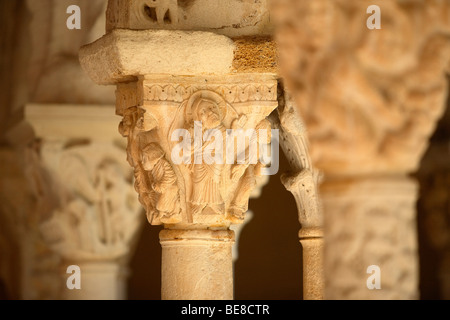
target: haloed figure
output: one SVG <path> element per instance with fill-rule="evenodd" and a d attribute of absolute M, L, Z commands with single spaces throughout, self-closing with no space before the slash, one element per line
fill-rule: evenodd
<path fill-rule="evenodd" d="M 214 160 L 211 164 L 206 163 L 204 158 L 200 163 L 195 163 L 195 155 L 194 158 L 194 163 L 192 167 L 193 173 L 193 180 L 192 178 L 193 187 L 191 200 L 193 215 L 199 214 L 208 208 L 212 210 L 212 214 L 224 214 L 224 202 L 221 195 L 220 188 L 220 184 L 223 167 L 224 162 L 218 163 Z M 222 140 L 222 146 L 225 146 L 226 133 L 226 129 L 222 122 L 226 108 L 224 100 L 215 101 L 210 98 L 200 97 L 193 102 L 192 107 L 193 126 L 201 125 L 202 129 L 202 136 L 204 141 L 201 148 L 201 155 L 209 153 L 204 151 L 211 148 L 212 144 L 217 143 L 216 139 L 219 133 Z M 194 146 L 192 151 L 195 153 L 197 148 Z M 191 127 L 191 130 L 195 128 Z"/>
<path fill-rule="evenodd" d="M 159 213 L 159 218 L 162 223 L 175 223 L 180 222 L 180 213 L 179 196 L 177 182 L 177 178 L 169 162 L 165 159 L 163 151 L 157 143 L 150 143 L 142 150 L 142 164 L 145 171 L 147 171 L 150 176 L 151 186 L 152 190 L 157 194 L 156 209 Z"/>

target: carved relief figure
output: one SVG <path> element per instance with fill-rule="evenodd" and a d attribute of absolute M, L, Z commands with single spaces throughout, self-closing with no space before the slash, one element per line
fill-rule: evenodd
<path fill-rule="evenodd" d="M 135 107 L 132 107 L 124 110 L 123 119 L 119 126 L 119 132 L 128 139 L 127 150 L 127 160 L 134 169 L 135 185 L 135 189 L 138 193 L 140 202 L 146 211 L 147 217 L 150 223 L 152 222 L 154 217 L 158 215 L 156 208 L 156 202 L 159 195 L 151 188 L 152 180 L 152 175 L 147 173 L 143 167 L 142 161 L 142 157 L 140 149 L 140 138 L 142 133 L 144 133 L 144 121 L 143 117 L 144 111 Z M 154 122 L 148 131 L 150 131 L 158 125 Z"/>
<path fill-rule="evenodd" d="M 129 187 L 129 182 L 126 180 L 118 163 L 112 161 L 106 160 L 99 167 L 97 176 L 98 182 L 97 188 L 100 195 L 101 202 L 99 202 L 100 212 L 103 218 L 102 221 L 103 229 L 102 236 L 106 243 L 114 243 L 119 242 L 128 243 L 132 234 L 126 231 L 138 229 L 139 220 L 135 216 L 140 213 L 135 206 L 129 207 L 130 204 L 135 205 L 134 196 Z M 124 190 L 130 190 L 127 192 Z"/>
<path fill-rule="evenodd" d="M 230 205 L 229 211 L 234 222 L 239 223 L 243 221 L 245 212 L 248 210 L 248 203 L 251 192 L 256 185 L 256 181 L 257 177 L 261 176 L 261 170 L 265 165 L 261 162 L 260 147 L 261 144 L 270 144 L 271 140 L 271 123 L 267 120 L 262 120 L 256 127 L 256 134 L 252 136 L 250 143 L 256 143 L 258 147 L 258 160 L 256 164 L 251 164 L 249 160 L 250 153 L 249 152 L 249 147 L 246 148 L 245 159 L 245 164 L 234 164 L 231 170 L 231 180 L 234 182 L 239 181 L 234 197 Z M 267 130 L 267 141 L 261 141 L 260 132 L 259 130 Z"/>
<path fill-rule="evenodd" d="M 159 218 L 162 223 L 177 223 L 181 221 L 180 209 L 180 205 L 176 174 L 168 161 L 164 157 L 164 152 L 157 143 L 151 143 L 142 149 L 142 165 L 149 178 L 148 181 L 147 190 L 152 200 L 157 200 L 153 212 L 148 212 L 149 216 L 149 221 L 152 222 L 154 218 Z"/>
<path fill-rule="evenodd" d="M 139 157 L 138 138 L 139 134 L 143 132 L 143 115 L 144 111 L 135 107 L 124 110 L 123 119 L 119 125 L 119 131 L 123 137 L 126 137 L 128 141 L 127 148 L 127 160 L 132 167 L 136 167 Z"/>
<path fill-rule="evenodd" d="M 53 212 L 52 217 L 41 224 L 41 229 L 46 239 L 58 253 L 64 254 L 66 258 L 83 257 L 92 257 L 100 255 L 113 256 L 120 256 L 126 252 L 126 247 L 133 236 L 139 225 L 139 211 L 127 175 L 117 161 L 108 157 L 103 160 L 94 158 L 95 147 L 90 146 L 68 151 L 62 158 L 60 164 L 62 180 L 67 182 L 67 187 L 61 190 L 61 206 Z M 83 153 L 90 153 L 90 157 L 81 157 Z"/>
<path fill-rule="evenodd" d="M 212 137 L 213 132 L 220 132 L 222 140 L 222 146 L 226 145 L 226 129 L 222 122 L 226 114 L 226 103 L 219 95 L 208 91 L 201 91 L 192 96 L 188 103 L 188 110 L 191 110 L 193 123 L 189 124 L 189 129 L 193 138 L 197 130 L 195 126 L 201 126 L 201 134 L 204 141 L 201 146 L 195 145 L 192 149 L 191 167 L 192 173 L 192 184 L 191 207 L 193 215 L 202 213 L 206 208 L 211 210 L 205 213 L 224 214 L 225 205 L 220 190 L 220 185 L 223 168 L 225 161 L 217 164 L 215 160 L 210 164 L 206 163 L 202 157 L 199 162 L 195 160 L 197 154 L 207 154 L 206 150 L 216 143 L 215 140 L 216 136 Z M 198 140 L 194 138 L 194 142 Z"/>

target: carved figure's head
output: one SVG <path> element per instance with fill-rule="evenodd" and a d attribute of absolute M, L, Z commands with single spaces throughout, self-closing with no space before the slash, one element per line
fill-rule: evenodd
<path fill-rule="evenodd" d="M 131 115 L 125 115 L 119 125 L 119 132 L 122 136 L 127 137 L 130 135 L 131 127 L 133 123 L 132 124 L 132 119 Z"/>
<path fill-rule="evenodd" d="M 187 120 L 200 121 L 202 124 L 203 129 L 210 129 L 218 127 L 222 122 L 225 117 L 227 110 L 227 105 L 224 99 L 218 94 L 212 91 L 208 90 L 202 90 L 197 92 L 192 95 L 188 102 L 187 109 Z"/>
<path fill-rule="evenodd" d="M 202 125 L 203 125 L 204 129 L 209 129 L 214 128 L 220 125 L 222 118 L 222 116 L 217 104 L 213 101 L 206 99 L 201 98 L 196 101 L 193 107 L 193 116 L 195 121 L 201 121 Z"/>

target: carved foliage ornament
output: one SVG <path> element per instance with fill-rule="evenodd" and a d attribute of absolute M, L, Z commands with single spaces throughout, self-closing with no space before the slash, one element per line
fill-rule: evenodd
<path fill-rule="evenodd" d="M 276 98 L 277 92 L 276 85 L 261 84 L 256 83 L 252 84 L 228 85 L 214 85 L 209 87 L 209 89 L 223 96 L 226 101 L 233 103 L 252 101 L 270 101 Z M 201 90 L 202 86 L 198 85 L 185 85 L 163 84 L 161 85 L 158 84 L 154 85 L 147 85 L 143 88 L 146 92 L 146 99 L 149 101 L 167 101 L 182 102 L 188 99 L 197 91 Z"/>

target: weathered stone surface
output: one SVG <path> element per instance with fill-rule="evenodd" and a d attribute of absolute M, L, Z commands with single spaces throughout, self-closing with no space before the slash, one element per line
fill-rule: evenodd
<path fill-rule="evenodd" d="M 418 270 L 415 204 L 417 197 L 417 183 L 409 178 L 395 177 L 381 177 L 372 179 L 323 182 L 321 189 L 322 199 L 326 216 L 324 233 L 325 239 L 325 267 L 326 299 L 418 299 Z M 373 264 L 380 267 L 381 290 L 369 290 L 367 283 L 369 276 L 366 269 Z"/>
<path fill-rule="evenodd" d="M 230 72 L 233 59 L 234 44 L 228 37 L 205 32 L 195 32 L 156 30 L 135 31 L 129 30 L 115 30 L 91 44 L 80 49 L 80 60 L 83 68 L 97 84 L 112 84 L 134 80 L 138 76 L 150 74 L 186 75 L 197 74 L 222 74 Z"/>
<path fill-rule="evenodd" d="M 62 106 L 28 105 L 26 115 L 27 119 L 33 126 L 40 141 L 40 158 L 46 170 L 57 203 L 40 217 L 39 228 L 46 245 L 56 253 L 61 260 L 60 267 L 59 298 L 66 299 L 122 299 L 126 297 L 126 289 L 125 285 L 128 261 L 138 234 L 145 219 L 142 213 L 142 209 L 134 195 L 132 180 L 132 172 L 125 160 L 125 143 L 117 138 L 117 118 L 114 114 L 114 107 L 84 106 Z M 69 265 L 77 265 L 81 267 L 83 290 L 69 290 L 64 280 L 67 276 L 66 269 Z"/>
<path fill-rule="evenodd" d="M 147 76 L 136 84 L 134 93 L 138 103 L 137 107 L 132 106 L 135 100 L 125 99 L 118 106 L 117 113 L 123 115 L 124 119 L 120 127 L 121 133 L 128 138 L 128 160 L 135 170 L 136 186 L 139 193 L 141 202 L 147 210 L 148 221 L 153 224 L 198 224 L 206 226 L 227 227 L 232 223 L 241 223 L 248 208 L 248 200 L 252 191 L 259 183 L 263 165 L 259 160 L 252 165 L 248 159 L 245 164 L 231 163 L 227 162 L 227 153 L 223 152 L 220 161 L 206 165 L 204 158 L 200 164 L 174 163 L 173 153 L 179 141 L 172 141 L 172 136 L 176 130 L 187 130 L 193 143 L 195 131 L 194 122 L 203 123 L 201 130 L 217 129 L 223 139 L 223 147 L 227 145 L 227 137 L 226 130 L 241 130 L 255 129 L 255 134 L 259 129 L 267 130 L 266 135 L 270 139 L 270 124 L 265 118 L 277 107 L 277 81 L 271 76 L 237 75 L 225 77 L 155 77 Z M 212 126 L 198 118 L 195 107 L 198 103 L 203 104 L 209 103 L 215 106 L 220 121 Z M 160 160 L 155 166 L 164 168 L 164 174 L 158 178 L 155 174 L 160 169 L 146 168 L 147 157 L 157 149 Z M 130 96 L 133 92 L 133 87 L 119 87 L 118 96 Z M 151 184 L 159 184 L 159 180 L 168 182 L 166 191 L 153 188 Z M 175 208 L 157 209 L 165 202 L 178 204 Z M 252 148 L 269 143 L 258 138 Z M 231 157 L 236 157 L 236 152 L 233 146 Z M 247 158 L 251 147 L 246 146 Z M 126 101 L 131 101 L 131 105 L 127 105 Z M 205 170 L 205 175 L 198 175 Z M 171 193 L 173 198 L 168 198 Z M 203 148 L 207 146 L 205 141 Z"/>
<path fill-rule="evenodd" d="M 110 0 L 108 4 L 106 28 L 108 32 L 116 28 L 137 30 L 144 29 L 152 29 L 208 31 L 229 36 L 258 35 L 265 35 L 270 34 L 272 30 L 267 0 L 231 0 L 227 1 L 215 0 Z"/>
<path fill-rule="evenodd" d="M 318 188 L 320 180 L 320 175 L 318 170 L 314 168 L 309 155 L 309 145 L 305 127 L 294 102 L 291 97 L 285 90 L 281 84 L 278 88 L 278 117 L 271 116 L 274 127 L 280 130 L 280 145 L 289 161 L 290 171 L 281 175 L 281 180 L 287 190 L 293 194 L 296 201 L 298 212 L 298 218 L 301 225 L 299 236 L 303 251 L 303 296 L 305 300 L 313 300 L 323 299 L 324 291 L 323 248 L 323 214 L 319 196 Z"/>
<path fill-rule="evenodd" d="M 160 231 L 160 240 L 162 247 L 162 299 L 167 300 L 231 300 L 233 296 L 232 246 L 234 242 L 234 232 L 230 230 L 185 230 L 176 229 Z"/>
<path fill-rule="evenodd" d="M 27 6 L 30 13 L 29 20 L 30 25 L 26 39 L 27 43 L 30 47 L 29 51 L 28 75 L 29 102 L 38 103 L 97 104 L 114 104 L 114 87 L 100 86 L 95 84 L 81 68 L 78 59 L 78 52 L 80 47 L 104 35 L 106 0 L 44 0 L 38 1 L 26 0 Z M 81 12 L 81 29 L 68 29 L 65 24 L 69 16 L 66 12 L 70 5 L 79 5 Z"/>
<path fill-rule="evenodd" d="M 278 54 L 277 47 L 271 36 L 254 36 L 250 37 L 243 37 L 233 38 L 235 46 L 233 64 L 233 73 L 278 73 Z"/>
<path fill-rule="evenodd" d="M 379 4 L 382 14 L 382 30 L 370 30 L 364 26 L 369 15 L 364 14 L 371 1 L 296 1 L 275 0 L 272 15 L 278 26 L 276 37 L 280 50 L 280 67 L 287 86 L 291 91 L 306 125 L 311 145 L 311 156 L 314 164 L 326 173 L 333 174 L 343 173 L 357 175 L 364 174 L 410 172 L 416 169 L 427 144 L 429 136 L 435 127 L 435 122 L 442 114 L 447 95 L 447 85 L 445 73 L 450 57 L 450 4 L 446 1 L 390 1 Z"/>
<path fill-rule="evenodd" d="M 84 46 L 80 51 L 80 61 L 83 68 L 97 84 L 115 84 L 121 82 L 135 81 L 139 76 L 163 74 L 170 75 L 224 75 L 238 73 L 270 73 L 275 75 L 277 71 L 276 54 L 274 43 L 269 37 L 255 37 L 231 39 L 227 37 L 209 32 L 204 32 L 157 30 L 144 30 L 138 31 L 117 29 L 91 44 Z"/>
<path fill-rule="evenodd" d="M 325 298 L 340 299 L 414 299 L 418 297 L 418 282 L 415 216 L 416 185 L 405 177 L 417 168 L 437 120 L 442 114 L 447 96 L 447 75 L 450 56 L 450 4 L 446 1 L 392 1 L 380 3 L 382 25 L 380 30 L 369 30 L 366 26 L 366 10 L 372 1 L 310 1 L 273 0 L 272 16 L 276 27 L 276 39 L 279 46 L 280 70 L 304 120 L 310 144 L 312 164 L 324 173 L 324 183 L 321 189 L 321 197 L 324 206 L 325 236 Z M 369 275 L 365 271 L 371 264 L 381 267 L 381 290 L 369 290 L 365 284 Z"/>

